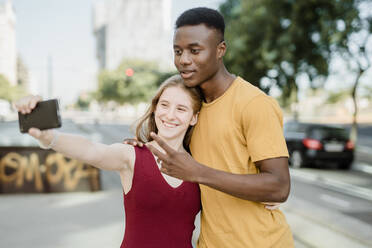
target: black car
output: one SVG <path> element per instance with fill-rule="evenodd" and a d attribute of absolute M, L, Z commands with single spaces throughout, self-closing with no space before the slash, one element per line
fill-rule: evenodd
<path fill-rule="evenodd" d="M 284 125 L 284 134 L 290 156 L 289 162 L 292 167 L 297 168 L 315 165 L 321 165 L 333 163 L 337 163 L 338 168 L 345 170 L 350 168 L 354 158 L 354 144 L 349 138 L 349 133 L 347 129 L 340 126 L 320 124 L 295 122 L 289 122 Z"/>

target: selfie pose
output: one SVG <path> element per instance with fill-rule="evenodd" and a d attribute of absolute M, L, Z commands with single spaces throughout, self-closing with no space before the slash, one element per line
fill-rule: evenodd
<path fill-rule="evenodd" d="M 279 106 L 275 100 L 242 78 L 232 74 L 226 69 L 223 60 L 227 47 L 224 37 L 225 24 L 224 19 L 218 11 L 207 8 L 195 8 L 186 11 L 177 19 L 173 42 L 174 54 L 174 64 L 188 87 L 200 87 L 205 100 L 199 115 L 199 120 L 195 127 L 190 144 L 191 157 L 189 153 L 172 148 L 158 136 L 152 136 L 161 147 L 148 145 L 150 149 L 162 162 L 162 171 L 170 176 L 200 184 L 202 206 L 201 217 L 201 231 L 198 244 L 198 248 L 287 248 L 294 247 L 292 234 L 284 215 L 279 209 L 268 211 L 262 202 L 285 202 L 290 192 L 290 178 L 288 166 L 288 153 L 283 133 L 283 117 Z"/>
<path fill-rule="evenodd" d="M 40 141 L 42 148 L 49 148 L 61 153 L 66 156 L 94 166 L 101 169 L 118 171 L 120 176 L 123 190 L 125 214 L 125 233 L 121 247 L 130 248 L 146 247 L 157 248 L 175 247 L 180 248 L 191 248 L 195 217 L 200 209 L 200 192 L 197 184 L 180 180 L 162 173 L 159 169 L 161 165 L 157 163 L 156 159 L 147 146 L 139 147 L 123 144 L 117 144 L 107 145 L 93 142 L 81 136 L 64 133 L 53 130 L 46 130 L 42 131 L 36 128 L 31 128 L 27 133 Z M 196 88 L 187 88 L 178 74 L 166 80 L 162 85 L 152 100 L 148 110 L 139 122 L 136 131 L 136 135 L 140 141 L 162 150 L 158 144 L 151 138 L 150 133 L 156 133 L 169 146 L 178 151 L 187 152 L 193 128 L 197 121 L 197 116 L 201 106 L 201 94 Z M 24 114 L 31 113 L 41 98 L 37 96 L 28 96 L 15 103 L 16 110 Z"/>

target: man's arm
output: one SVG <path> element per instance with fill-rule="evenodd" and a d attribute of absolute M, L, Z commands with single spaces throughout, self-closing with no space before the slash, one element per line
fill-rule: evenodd
<path fill-rule="evenodd" d="M 166 155 L 149 144 L 149 149 L 158 157 L 162 164 L 161 171 L 169 175 L 186 181 L 190 181 L 205 185 L 233 196 L 247 200 L 261 202 L 283 202 L 288 198 L 290 187 L 290 179 L 288 167 L 288 159 L 284 157 L 263 160 L 255 163 L 260 170 L 260 174 L 247 174 L 243 175 L 230 173 L 214 169 L 199 163 L 192 158 L 188 153 L 175 151 L 155 134 L 151 134 L 154 139 L 166 152 Z"/>
<path fill-rule="evenodd" d="M 234 174 L 213 169 L 203 165 L 200 166 L 200 175 L 197 182 L 234 196 L 240 198 L 253 201 L 266 202 L 284 202 L 288 197 L 290 189 L 290 180 L 287 162 L 287 158 L 281 157 L 271 159 L 263 160 L 256 163 L 256 164 L 260 169 L 260 174 Z"/>

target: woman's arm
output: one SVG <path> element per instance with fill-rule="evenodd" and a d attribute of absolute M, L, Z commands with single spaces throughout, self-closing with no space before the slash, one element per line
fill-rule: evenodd
<path fill-rule="evenodd" d="M 47 146 L 52 143 L 51 149 L 61 153 L 67 157 L 72 158 L 105 170 L 111 170 L 120 171 L 129 169 L 133 167 L 135 154 L 133 146 L 118 143 L 110 145 L 94 142 L 91 141 L 83 136 L 59 132 L 52 130 L 41 131 L 35 128 L 30 128 L 29 134 L 40 141 L 42 145 Z"/>
<path fill-rule="evenodd" d="M 42 145 L 61 153 L 68 157 L 79 160 L 83 162 L 105 170 L 114 170 L 121 171 L 133 167 L 135 154 L 134 148 L 128 145 L 120 144 L 107 145 L 98 143 L 92 142 L 84 137 L 76 135 L 57 132 L 52 130 L 48 130 L 42 131 L 36 128 L 31 128 L 28 133 L 39 141 Z M 35 96 L 31 95 L 20 99 L 14 103 L 14 107 L 20 112 L 24 114 L 31 113 L 36 106 L 38 102 L 42 100 L 40 96 Z"/>

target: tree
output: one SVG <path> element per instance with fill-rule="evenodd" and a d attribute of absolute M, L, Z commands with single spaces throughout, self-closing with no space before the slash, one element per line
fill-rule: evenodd
<path fill-rule="evenodd" d="M 75 106 L 77 109 L 84 110 L 88 110 L 90 105 L 93 98 L 93 93 L 81 92 L 79 96 L 77 102 L 76 100 Z"/>
<path fill-rule="evenodd" d="M 9 102 L 15 101 L 21 97 L 26 95 L 26 93 L 25 89 L 21 86 L 15 85 L 17 86 L 12 86 L 8 80 L 7 81 L 6 77 L 0 74 L 0 99 L 3 99 L 8 101 Z"/>
<path fill-rule="evenodd" d="M 17 59 L 17 84 L 23 87 L 27 87 L 29 79 L 29 74 L 27 66 L 25 64 L 20 56 L 18 56 Z"/>
<path fill-rule="evenodd" d="M 372 100 L 372 85 L 366 86 L 368 85 L 365 85 L 362 90 L 363 90 L 362 94 L 361 95 L 366 98 L 370 100 L 371 102 Z"/>
<path fill-rule="evenodd" d="M 157 79 L 155 83 L 155 84 L 158 89 L 160 85 L 167 79 L 172 76 L 176 74 L 178 74 L 178 72 L 177 71 L 173 71 L 165 72 L 157 71 L 159 72 L 156 72 Z"/>
<path fill-rule="evenodd" d="M 0 99 L 4 99 L 9 101 L 11 100 L 7 97 L 9 97 L 9 93 L 11 86 L 9 82 L 4 76 L 0 74 Z"/>
<path fill-rule="evenodd" d="M 357 99 L 358 87 L 360 84 L 362 76 L 371 68 L 372 48 L 371 40 L 372 34 L 372 12 L 370 11 L 372 7 L 372 3 L 368 1 L 356 1 L 356 5 L 360 12 L 358 18 L 354 18 L 352 27 L 349 34 L 344 41 L 345 45 L 339 48 L 339 52 L 347 64 L 349 69 L 353 72 L 355 77 L 352 85 L 351 96 L 353 100 L 354 109 L 353 112 L 353 119 L 351 131 L 351 140 L 356 142 L 358 134 L 358 126 L 357 122 L 358 112 L 358 103 Z"/>
<path fill-rule="evenodd" d="M 334 92 L 330 92 L 327 98 L 327 103 L 334 104 L 342 100 L 344 100 L 348 98 L 349 96 L 349 90 L 342 90 L 340 91 Z"/>
<path fill-rule="evenodd" d="M 160 73 L 155 63 L 138 60 L 125 60 L 120 65 L 117 70 L 111 71 L 104 70 L 99 75 L 99 83 L 96 95 L 97 100 L 105 102 L 112 100 L 120 104 L 127 103 L 134 104 L 143 101 L 147 101 L 154 93 L 157 88 L 157 84 Z"/>
<path fill-rule="evenodd" d="M 345 41 L 353 28 L 354 23 L 358 18 L 358 10 L 354 3 L 358 0 L 314 0 L 310 1 L 274 0 L 252 0 L 248 1 L 228 0 L 219 7 L 226 20 L 226 38 L 228 45 L 228 50 L 225 60 L 227 66 L 232 72 L 242 76 L 268 93 L 271 87 L 275 85 L 282 89 L 281 102 L 284 106 L 288 106 L 292 101 L 298 102 L 298 81 L 299 77 L 307 78 L 312 88 L 321 87 L 329 73 L 329 62 L 333 52 L 341 47 L 347 47 Z"/>

